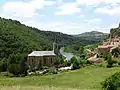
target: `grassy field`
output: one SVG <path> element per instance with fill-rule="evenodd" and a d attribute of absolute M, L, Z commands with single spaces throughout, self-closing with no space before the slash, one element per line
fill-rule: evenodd
<path fill-rule="evenodd" d="M 89 66 L 75 71 L 71 71 L 63 73 L 62 73 L 55 75 L 39 76 L 32 76 L 17 78 L 12 78 L 0 77 L 0 90 L 84 90 L 82 89 L 87 90 L 100 90 L 101 88 L 101 87 L 100 83 L 107 77 L 118 71 L 120 71 L 120 67 L 108 68 L 101 67 L 97 66 Z"/>

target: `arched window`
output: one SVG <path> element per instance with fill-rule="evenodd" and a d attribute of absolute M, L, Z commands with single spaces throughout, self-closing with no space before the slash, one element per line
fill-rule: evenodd
<path fill-rule="evenodd" d="M 52 57 L 50 60 L 51 64 L 53 63 Z"/>
<path fill-rule="evenodd" d="M 31 61 L 32 61 L 33 64 L 33 57 Z"/>
<path fill-rule="evenodd" d="M 44 58 L 44 64 L 46 64 L 46 58 Z"/>

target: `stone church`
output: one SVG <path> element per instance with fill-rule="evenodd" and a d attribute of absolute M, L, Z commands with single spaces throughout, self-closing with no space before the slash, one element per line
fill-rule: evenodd
<path fill-rule="evenodd" d="M 58 56 L 59 52 L 58 45 L 55 43 L 53 43 L 53 50 L 51 51 L 33 51 L 32 53 L 28 54 L 28 58 L 27 62 L 28 64 L 31 69 L 36 67 L 43 66 L 54 66 L 55 60 L 56 62 L 56 57 Z"/>

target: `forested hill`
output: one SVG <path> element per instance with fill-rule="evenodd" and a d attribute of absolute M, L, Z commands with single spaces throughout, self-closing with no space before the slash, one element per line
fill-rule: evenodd
<path fill-rule="evenodd" d="M 79 37 L 81 37 L 86 40 L 100 41 L 102 41 L 106 35 L 109 35 L 106 33 L 95 31 L 90 31 L 92 32 L 87 32 L 80 34 L 74 36 Z"/>
<path fill-rule="evenodd" d="M 70 45 L 78 43 L 83 44 L 90 44 L 95 43 L 95 41 L 91 41 L 85 40 L 81 38 L 79 38 L 69 35 L 58 32 L 44 31 L 39 30 L 35 28 L 29 27 L 25 25 L 20 23 L 19 21 L 8 19 L 0 18 L 0 65 L 1 63 L 0 67 L 4 67 L 3 69 L 7 69 L 7 61 L 11 64 L 19 64 L 22 59 L 23 61 L 27 60 L 27 54 L 35 50 L 52 50 L 52 44 L 56 39 L 56 42 L 60 44 L 61 45 Z M 3 71 L 5 70 L 1 70 Z"/>

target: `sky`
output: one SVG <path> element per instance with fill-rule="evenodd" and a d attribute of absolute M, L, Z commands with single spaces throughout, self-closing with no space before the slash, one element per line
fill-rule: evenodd
<path fill-rule="evenodd" d="M 79 34 L 84 32 L 95 31 L 99 31 L 107 33 L 109 33 L 110 29 L 113 28 L 118 27 L 118 25 L 120 21 L 120 0 L 0 0 L 0 17 L 17 20 L 24 24 L 28 25 L 29 26 L 35 27 L 41 30 L 49 31 L 53 31 L 60 32 L 68 34 Z"/>

